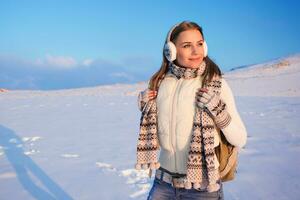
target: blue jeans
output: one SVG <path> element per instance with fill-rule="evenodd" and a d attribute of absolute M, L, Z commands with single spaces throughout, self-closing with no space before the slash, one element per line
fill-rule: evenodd
<path fill-rule="evenodd" d="M 147 200 L 224 200 L 223 190 L 223 186 L 222 183 L 220 184 L 221 188 L 217 191 L 209 193 L 210 192 L 204 191 L 200 191 L 195 189 L 175 188 L 170 184 L 163 181 L 155 177 L 153 185 L 149 193 Z"/>

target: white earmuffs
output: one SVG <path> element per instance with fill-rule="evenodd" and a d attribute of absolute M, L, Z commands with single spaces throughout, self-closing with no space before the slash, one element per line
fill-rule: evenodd
<path fill-rule="evenodd" d="M 173 31 L 179 24 L 175 24 L 170 30 L 167 37 L 166 43 L 165 43 L 163 51 L 164 55 L 169 62 L 174 62 L 172 61 L 176 60 L 176 56 L 177 52 L 175 44 L 171 41 L 170 40 L 171 35 Z M 208 52 L 208 48 L 205 40 L 203 43 L 204 55 L 204 57 L 206 57 Z"/>

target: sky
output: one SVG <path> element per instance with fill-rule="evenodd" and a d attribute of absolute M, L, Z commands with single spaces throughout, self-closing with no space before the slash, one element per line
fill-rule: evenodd
<path fill-rule="evenodd" d="M 125 1 L 83 1 L 29 0 L 25 1 L 7 0 L 0 0 L 0 87 L 13 88 L 48 89 L 76 87 L 123 82 L 135 82 L 149 79 L 151 75 L 159 69 L 162 59 L 162 48 L 168 31 L 175 24 L 185 20 L 197 22 L 203 29 L 205 39 L 208 45 L 208 54 L 219 66 L 224 73 L 232 68 L 259 63 L 286 56 L 300 52 L 300 15 L 297 9 L 300 5 L 297 0 L 264 0 L 238 1 L 228 0 L 212 1 L 196 0 L 178 1 L 174 0 L 154 1 L 143 1 L 139 0 Z"/>

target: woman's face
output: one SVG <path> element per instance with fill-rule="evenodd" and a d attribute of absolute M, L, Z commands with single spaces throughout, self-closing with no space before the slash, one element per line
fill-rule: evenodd
<path fill-rule="evenodd" d="M 204 56 L 203 42 L 204 42 L 203 38 L 199 30 L 193 29 L 181 32 L 178 36 L 175 42 L 176 49 L 177 51 L 176 60 L 177 64 L 183 67 L 190 68 L 198 68 L 203 60 Z"/>

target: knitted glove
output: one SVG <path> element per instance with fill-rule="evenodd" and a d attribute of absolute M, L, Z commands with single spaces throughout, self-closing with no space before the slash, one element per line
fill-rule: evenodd
<path fill-rule="evenodd" d="M 231 121 L 231 117 L 227 110 L 226 105 L 226 104 L 222 99 L 221 100 L 219 95 L 216 95 L 213 91 L 209 91 L 206 89 L 200 89 L 196 94 L 196 105 L 201 108 L 206 109 L 208 110 L 213 117 L 216 124 L 220 129 L 222 129 L 228 126 Z"/>
<path fill-rule="evenodd" d="M 138 107 L 141 112 L 144 108 L 144 107 L 148 101 L 156 97 L 157 93 L 158 92 L 149 89 L 145 89 L 145 90 L 140 92 L 138 96 Z"/>

